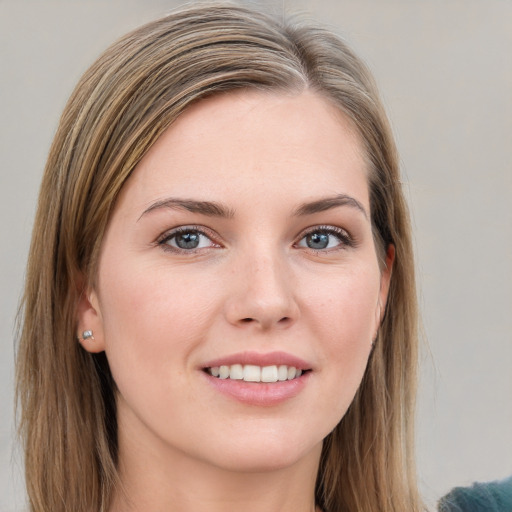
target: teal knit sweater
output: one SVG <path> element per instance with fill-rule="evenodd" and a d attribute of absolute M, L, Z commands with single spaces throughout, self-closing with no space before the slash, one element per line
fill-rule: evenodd
<path fill-rule="evenodd" d="M 469 487 L 457 487 L 439 501 L 439 512 L 512 512 L 512 476 L 504 480 L 487 483 L 476 483 Z"/>

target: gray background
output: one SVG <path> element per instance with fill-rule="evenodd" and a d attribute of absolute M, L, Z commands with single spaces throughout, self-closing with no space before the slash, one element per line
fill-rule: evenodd
<path fill-rule="evenodd" d="M 301 9 L 340 32 L 367 61 L 377 77 L 394 128 L 402 158 L 404 179 L 412 207 L 425 335 L 418 413 L 418 458 L 421 487 L 430 504 L 455 485 L 500 478 L 512 473 L 512 328 L 512 2 L 508 0 L 323 0 L 250 2 L 267 5 L 277 12 Z M 0 387 L 0 511 L 24 509 L 20 456 L 15 443 L 13 420 L 13 321 L 22 285 L 25 262 L 39 183 L 46 155 L 64 103 L 80 75 L 102 49 L 125 32 L 183 2 L 166 0 L 114 1 L 0 0 L 0 244 Z"/>

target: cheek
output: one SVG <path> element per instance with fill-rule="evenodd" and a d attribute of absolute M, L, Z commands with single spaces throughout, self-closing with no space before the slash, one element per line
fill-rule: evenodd
<path fill-rule="evenodd" d="M 104 321 L 106 352 L 112 374 L 118 390 L 118 415 L 132 426 L 141 424 L 159 432 L 171 432 L 171 416 L 161 410 L 186 412 L 186 406 L 196 400 L 190 370 L 191 360 L 190 356 L 198 345 L 204 341 L 213 304 L 211 295 L 206 294 L 212 287 L 207 288 L 201 293 L 200 287 L 192 286 L 180 274 L 171 276 L 169 270 L 161 267 L 131 273 L 128 264 L 122 264 L 104 274 L 109 278 L 104 280 L 102 303 L 105 312 Z M 181 424 L 185 433 L 193 428 L 193 415 L 182 414 Z"/>
<path fill-rule="evenodd" d="M 312 318 L 316 319 L 316 328 L 322 331 L 323 337 L 327 338 L 334 347 L 343 348 L 342 345 L 370 346 L 378 308 L 380 285 L 380 274 L 376 268 L 361 266 L 349 272 L 335 274 L 323 277 L 322 282 L 311 283 L 306 309 L 310 311 Z"/>
<path fill-rule="evenodd" d="M 211 282 L 199 287 L 198 282 L 191 282 L 181 272 L 172 272 L 164 265 L 149 267 L 132 271 L 129 264 L 121 264 L 109 272 L 105 272 L 106 278 L 103 283 L 102 307 L 106 312 L 104 319 L 105 327 L 108 331 L 107 340 L 122 337 L 139 340 L 143 346 L 145 340 L 160 339 L 167 344 L 172 343 L 173 338 L 177 335 L 185 339 L 192 338 L 195 330 L 200 328 L 208 311 L 213 307 L 215 294 Z M 196 281 L 202 281 L 199 277 Z"/>
<path fill-rule="evenodd" d="M 309 294 L 308 307 L 311 322 L 323 349 L 321 353 L 322 359 L 321 363 L 322 371 L 329 384 L 328 388 L 330 395 L 325 398 L 337 401 L 336 412 L 339 420 L 350 404 L 364 374 L 371 349 L 372 338 L 374 333 L 380 285 L 380 273 L 361 269 L 344 276 L 326 280 L 323 291 L 317 286 L 314 293 Z"/>
<path fill-rule="evenodd" d="M 186 368 L 189 354 L 205 339 L 214 306 L 214 285 L 202 287 L 190 283 L 179 273 L 172 273 L 165 266 L 137 269 L 126 261 L 117 265 L 105 266 L 101 303 L 107 357 L 115 380 L 121 391 L 126 387 L 133 388 L 136 382 L 141 390 L 149 386 L 149 379 L 158 382 L 167 391 L 179 381 L 171 378 Z"/>

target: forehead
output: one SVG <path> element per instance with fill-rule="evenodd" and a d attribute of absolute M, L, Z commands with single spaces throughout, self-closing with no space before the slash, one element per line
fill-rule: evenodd
<path fill-rule="evenodd" d="M 323 97 L 308 91 L 297 94 L 282 94 L 253 91 L 241 91 L 219 95 L 200 101 L 188 109 L 169 127 L 136 167 L 122 194 L 131 194 L 137 202 L 152 201 L 166 194 L 213 199 L 232 191 L 268 200 L 288 195 L 316 196 L 351 192 L 368 208 L 368 196 L 365 159 L 359 135 L 348 118 Z"/>

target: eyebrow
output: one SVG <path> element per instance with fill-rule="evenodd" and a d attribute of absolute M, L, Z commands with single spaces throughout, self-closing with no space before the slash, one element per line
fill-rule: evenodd
<path fill-rule="evenodd" d="M 235 214 L 234 210 L 217 202 L 209 201 L 202 201 L 189 199 L 169 198 L 153 202 L 141 215 L 138 220 L 152 211 L 164 208 L 190 211 L 191 212 L 213 217 L 227 218 L 228 219 L 233 218 Z M 314 201 L 301 204 L 294 212 L 294 216 L 303 216 L 310 215 L 338 207 L 347 206 L 357 209 L 368 219 L 368 215 L 363 205 L 353 197 L 345 194 L 339 194 L 335 196 L 319 199 Z"/>
<path fill-rule="evenodd" d="M 360 202 L 351 196 L 344 194 L 339 194 L 334 196 L 321 199 L 306 203 L 304 203 L 297 208 L 294 213 L 297 216 L 309 215 L 325 211 L 334 208 L 344 206 L 348 206 L 356 209 L 363 213 L 366 218 L 369 218 L 366 210 Z"/>
<path fill-rule="evenodd" d="M 210 201 L 202 201 L 189 199 L 169 198 L 153 202 L 141 215 L 138 220 L 139 220 L 145 215 L 155 210 L 163 208 L 183 210 L 201 214 L 212 217 L 231 218 L 234 216 L 234 211 L 219 203 Z"/>

